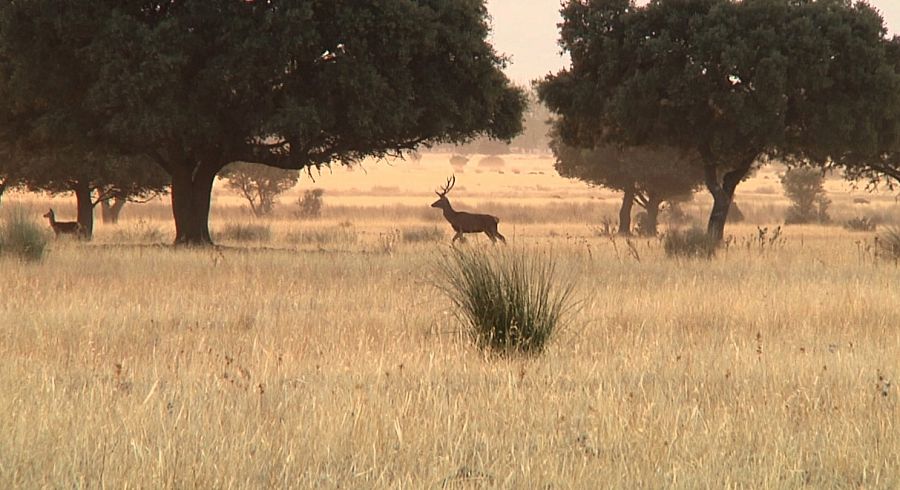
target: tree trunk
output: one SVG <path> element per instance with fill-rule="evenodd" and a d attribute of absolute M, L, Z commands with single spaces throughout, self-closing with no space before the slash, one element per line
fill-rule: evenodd
<path fill-rule="evenodd" d="M 621 235 L 629 235 L 631 228 L 631 214 L 635 198 L 636 190 L 632 187 L 624 190 L 624 193 L 622 203 L 619 214 L 619 228 L 618 233 Z"/>
<path fill-rule="evenodd" d="M 117 224 L 120 213 L 127 201 L 128 200 L 117 197 L 112 197 L 114 198 L 105 199 L 100 202 L 101 206 L 101 217 L 104 224 Z"/>
<path fill-rule="evenodd" d="M 81 236 L 88 241 L 92 238 L 93 224 L 94 219 L 93 214 L 92 188 L 86 183 L 81 181 L 77 181 L 72 185 L 72 189 L 75 193 L 77 205 L 77 221 L 81 227 Z"/>
<path fill-rule="evenodd" d="M 180 168 L 172 177 L 172 185 L 171 189 L 173 213 L 176 227 L 176 236 L 174 244 L 178 245 L 199 246 L 212 245 L 208 223 L 211 195 L 216 170 L 200 167 L 195 173 Z"/>
<path fill-rule="evenodd" d="M 658 233 L 658 219 L 661 201 L 658 197 L 652 194 L 649 194 L 645 207 L 646 215 L 646 220 L 641 230 L 641 233 L 646 236 L 656 236 Z"/>
<path fill-rule="evenodd" d="M 724 229 L 737 185 L 749 172 L 755 158 L 749 159 L 733 170 L 724 174 L 720 183 L 718 177 L 716 167 L 708 164 L 704 168 L 706 186 L 714 200 L 708 223 L 707 235 L 716 242 L 722 241 L 724 237 Z"/>

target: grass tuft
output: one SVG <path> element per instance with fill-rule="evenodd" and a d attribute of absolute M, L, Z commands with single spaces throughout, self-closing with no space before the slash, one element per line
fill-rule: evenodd
<path fill-rule="evenodd" d="M 0 253 L 13 255 L 27 261 L 38 261 L 43 258 L 48 242 L 48 237 L 44 230 L 32 219 L 23 208 L 14 208 L 7 212 L 0 226 Z"/>
<path fill-rule="evenodd" d="M 878 249 L 877 254 L 882 258 L 896 262 L 900 262 L 900 227 L 889 227 L 884 229 L 877 238 Z"/>
<path fill-rule="evenodd" d="M 573 308 L 574 281 L 569 278 L 559 278 L 554 258 L 541 255 L 531 255 L 523 251 L 493 250 L 460 247 L 450 249 L 438 266 L 439 287 L 456 307 L 456 314 L 467 326 L 471 336 L 478 347 L 502 354 L 516 352 L 536 354 L 542 352 L 554 332 Z"/>
<path fill-rule="evenodd" d="M 401 230 L 401 237 L 403 242 L 410 243 L 429 242 L 442 241 L 444 238 L 444 232 L 436 226 L 429 227 L 415 227 L 405 228 Z"/>
<path fill-rule="evenodd" d="M 698 227 L 693 227 L 686 230 L 671 230 L 666 233 L 664 240 L 664 249 L 667 256 L 674 258 L 712 258 L 715 254 L 717 246 L 716 242 L 709 237 L 706 231 Z"/>
<path fill-rule="evenodd" d="M 257 224 L 228 223 L 224 227 L 217 235 L 217 239 L 240 242 L 266 242 L 270 241 L 272 235 L 269 226 Z"/>

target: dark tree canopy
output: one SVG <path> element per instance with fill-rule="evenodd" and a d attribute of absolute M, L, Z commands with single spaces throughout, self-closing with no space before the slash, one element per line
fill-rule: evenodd
<path fill-rule="evenodd" d="M 641 232 L 655 236 L 658 212 L 662 203 L 683 198 L 693 192 L 703 181 L 702 167 L 698 163 L 699 158 L 670 147 L 619 146 L 611 143 L 601 144 L 592 148 L 582 148 L 568 145 L 563 142 L 557 131 L 552 131 L 550 145 L 555 157 L 554 167 L 561 176 L 575 179 L 624 193 L 619 222 L 619 233 L 626 234 L 630 232 L 630 219 L 632 203 L 636 203 L 646 210 L 648 219 Z"/>
<path fill-rule="evenodd" d="M 610 141 L 628 145 L 664 145 L 698 153 L 701 157 L 707 187 L 714 199 L 708 232 L 720 240 L 735 188 L 756 163 L 772 158 L 818 165 L 859 165 L 896 144 L 900 81 L 881 17 L 865 3 L 846 0 L 659 0 L 639 8 L 631 0 L 569 0 L 562 8 L 561 45 L 572 57 L 571 67 L 543 80 L 538 87 L 541 98 L 562 117 L 560 136 L 569 144 L 588 147 Z"/>
<path fill-rule="evenodd" d="M 232 161 L 256 162 L 285 169 L 299 169 L 403 152 L 430 143 L 467 141 L 478 134 L 506 140 L 519 133 L 525 100 L 523 91 L 512 86 L 501 70 L 505 62 L 486 41 L 489 31 L 483 0 L 443 0 L 358 2 L 337 0 L 195 1 L 98 0 L 89 2 L 32 1 L 5 4 L 0 25 L 0 95 L 10 96 L 0 116 L 19 138 L 86 138 L 90 143 L 149 156 L 170 174 L 177 243 L 209 243 L 208 218 L 211 187 L 217 172 Z"/>

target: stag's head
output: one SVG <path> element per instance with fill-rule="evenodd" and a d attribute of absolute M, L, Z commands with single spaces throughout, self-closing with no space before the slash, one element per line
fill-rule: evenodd
<path fill-rule="evenodd" d="M 431 204 L 431 207 L 445 209 L 449 209 L 450 205 L 449 201 L 446 196 L 448 194 L 455 184 L 455 174 L 448 179 L 447 184 L 442 187 L 440 191 L 435 191 L 439 198 L 438 200 Z"/>
<path fill-rule="evenodd" d="M 50 218 L 54 217 L 54 213 L 52 209 L 51 208 L 48 212 L 43 215 L 44 218 Z"/>

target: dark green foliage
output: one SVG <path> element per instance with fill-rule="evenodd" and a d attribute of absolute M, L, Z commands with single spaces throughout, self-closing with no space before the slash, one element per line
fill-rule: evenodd
<path fill-rule="evenodd" d="M 470 335 L 479 347 L 501 353 L 521 352 L 528 353 L 541 353 L 555 330 L 560 327 L 573 308 L 574 281 L 559 275 L 554 258 L 503 249 L 486 250 L 475 248 L 459 247 L 447 252 L 438 266 L 439 287 L 452 302 L 461 321 L 468 327 Z"/>
<path fill-rule="evenodd" d="M 217 235 L 217 237 L 227 241 L 244 242 L 267 242 L 271 240 L 271 231 L 269 226 L 256 224 L 227 223 Z"/>
<path fill-rule="evenodd" d="M 825 179 L 821 170 L 807 167 L 791 168 L 780 178 L 786 196 L 792 203 L 792 207 L 788 209 L 784 224 L 827 223 L 831 221 L 827 211 L 831 201 L 826 196 L 824 185 Z"/>
<path fill-rule="evenodd" d="M 256 164 L 241 162 L 235 162 L 225 167 L 219 175 L 219 179 L 226 179 L 228 188 L 237 192 L 248 201 L 252 212 L 255 216 L 259 217 L 271 214 L 277 201 L 278 196 L 293 187 L 299 179 L 300 175 L 299 171 L 282 169 Z"/>
<path fill-rule="evenodd" d="M 717 241 L 710 237 L 703 229 L 697 227 L 693 227 L 685 230 L 674 229 L 667 232 L 664 239 L 664 249 L 667 256 L 673 258 L 704 258 L 709 259 L 714 256 L 718 245 Z"/>
<path fill-rule="evenodd" d="M 320 217 L 324 203 L 323 200 L 324 190 L 319 188 L 314 189 L 307 189 L 297 202 L 299 206 L 298 217 L 302 219 L 316 219 Z"/>
<path fill-rule="evenodd" d="M 0 254 L 16 256 L 27 261 L 37 261 L 43 258 L 49 238 L 43 228 L 34 221 L 23 208 L 14 208 L 5 212 L 3 219 L 0 223 Z"/>
<path fill-rule="evenodd" d="M 400 154 L 431 143 L 464 142 L 481 135 L 505 141 L 520 132 L 526 103 L 524 91 L 513 86 L 501 70 L 506 61 L 488 44 L 489 26 L 485 4 L 479 1 L 389 0 L 378 2 L 286 1 L 190 1 L 98 0 L 90 2 L 32 1 L 3 3 L 0 18 L 0 124 L 13 129 L 0 132 L 35 141 L 60 138 L 63 144 L 131 151 L 151 159 L 170 175 L 177 243 L 208 244 L 210 194 L 216 174 L 230 162 L 243 161 L 296 170 L 338 163 L 350 165 L 365 158 Z"/>
<path fill-rule="evenodd" d="M 657 1 L 639 7 L 629 0 L 569 0 L 562 9 L 561 44 L 572 60 L 571 67 L 547 78 L 538 85 L 539 96 L 560 117 L 560 135 L 565 143 L 585 148 L 608 142 L 626 145 L 670 146 L 700 155 L 706 185 L 714 200 L 708 227 L 710 235 L 721 241 L 727 214 L 737 186 L 757 164 L 773 158 L 816 165 L 855 165 L 875 158 L 896 145 L 900 118 L 899 42 L 887 40 L 881 17 L 865 3 L 830 0 L 812 2 L 705 0 Z"/>

